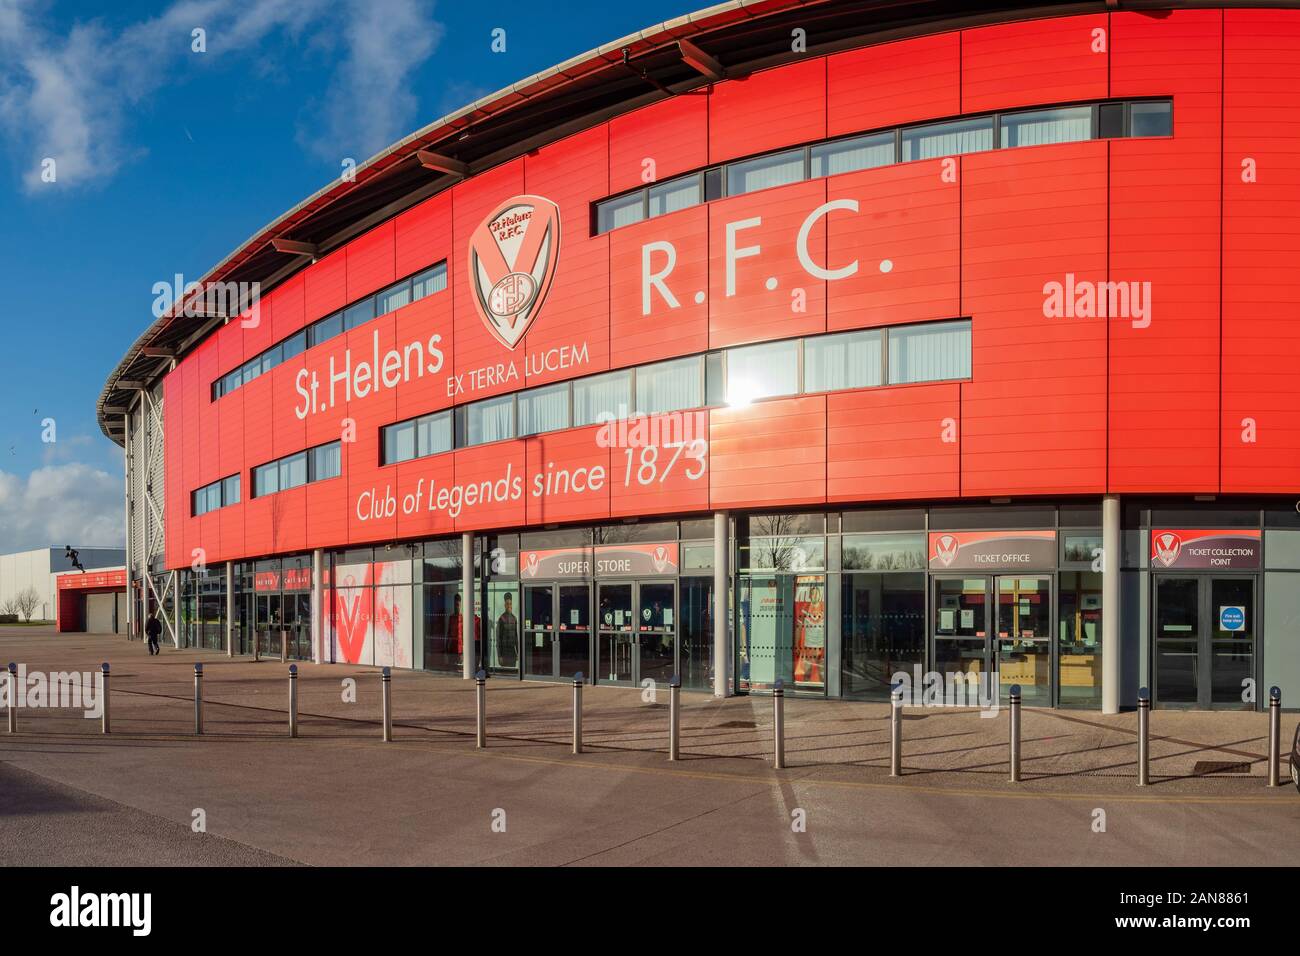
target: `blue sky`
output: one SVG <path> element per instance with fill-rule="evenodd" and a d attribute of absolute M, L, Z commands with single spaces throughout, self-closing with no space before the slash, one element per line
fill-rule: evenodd
<path fill-rule="evenodd" d="M 0 553 L 54 544 L 117 545 L 122 539 L 122 461 L 120 449 L 100 435 L 93 409 L 106 375 L 151 319 L 152 285 L 180 273 L 194 280 L 259 228 L 338 175 L 345 156 L 361 161 L 402 136 L 487 93 L 625 34 L 708 5 L 704 0 L 521 2 L 506 0 L 187 0 L 173 3 L 0 1 L 0 418 Z M 506 52 L 491 51 L 492 30 L 506 30 Z M 54 158 L 55 183 L 41 181 L 42 159 Z M 207 52 L 192 51 L 194 28 L 205 29 Z M 55 419 L 56 442 L 41 441 L 46 418 Z"/>

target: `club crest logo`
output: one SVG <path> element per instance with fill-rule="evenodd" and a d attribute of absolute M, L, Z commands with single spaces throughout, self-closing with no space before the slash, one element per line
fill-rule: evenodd
<path fill-rule="evenodd" d="M 1165 567 L 1171 567 L 1177 559 L 1181 550 L 1181 540 L 1178 535 L 1171 532 L 1163 532 L 1153 537 L 1153 557 Z"/>
<path fill-rule="evenodd" d="M 652 557 L 652 561 L 657 573 L 663 573 L 668 563 L 667 551 L 665 546 L 661 545 L 655 548 Z"/>
<path fill-rule="evenodd" d="M 539 564 L 537 552 L 528 552 L 525 563 L 524 573 L 531 577 L 535 577 L 539 569 Z"/>
<path fill-rule="evenodd" d="M 960 542 L 956 536 L 949 534 L 944 534 L 937 538 L 935 548 L 936 552 L 935 556 L 945 568 L 951 565 L 957 557 Z"/>
<path fill-rule="evenodd" d="M 539 196 L 523 195 L 505 200 L 483 220 L 471 235 L 468 250 L 468 266 L 474 305 L 487 328 L 502 345 L 513 350 L 537 316 L 545 300 L 553 279 L 560 249 L 560 213 L 556 203 Z"/>

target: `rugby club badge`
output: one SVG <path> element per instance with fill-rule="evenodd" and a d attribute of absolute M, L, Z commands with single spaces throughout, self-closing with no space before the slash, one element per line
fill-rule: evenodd
<path fill-rule="evenodd" d="M 474 305 L 487 328 L 502 345 L 513 350 L 522 338 L 542 307 L 553 279 L 560 246 L 560 217 L 558 205 L 540 196 L 522 195 L 510 198 L 499 205 L 483 220 L 470 237 L 468 262 Z"/>

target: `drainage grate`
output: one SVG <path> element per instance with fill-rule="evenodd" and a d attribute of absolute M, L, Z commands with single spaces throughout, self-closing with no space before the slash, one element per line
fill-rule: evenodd
<path fill-rule="evenodd" d="M 1248 774 L 1252 771 L 1250 763 L 1223 761 L 1197 761 L 1193 767 L 1193 775 L 1228 774 Z"/>
<path fill-rule="evenodd" d="M 752 721 L 746 721 L 734 720 L 714 725 L 720 729 L 732 728 L 737 729 L 756 729 L 756 724 Z"/>

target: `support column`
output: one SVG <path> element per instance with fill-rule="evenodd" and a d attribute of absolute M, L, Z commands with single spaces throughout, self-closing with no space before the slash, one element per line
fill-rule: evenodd
<path fill-rule="evenodd" d="M 235 614 L 234 583 L 233 562 L 229 561 L 226 564 L 226 605 L 225 609 L 226 619 L 226 634 L 227 656 L 231 658 L 235 657 L 234 642 L 234 624 Z"/>
<path fill-rule="evenodd" d="M 724 511 L 714 514 L 714 598 L 713 620 L 714 696 L 720 698 L 728 697 L 728 674 L 731 664 L 728 637 L 730 611 L 729 604 L 730 571 L 729 566 L 729 535 L 728 516 Z"/>
<path fill-rule="evenodd" d="M 323 549 L 318 548 L 313 551 L 312 560 L 312 589 L 311 602 L 312 624 L 312 660 L 317 663 L 324 663 L 325 627 L 324 566 Z"/>
<path fill-rule="evenodd" d="M 461 622 L 463 649 L 463 679 L 472 679 L 475 673 L 474 646 L 475 597 L 474 586 L 474 533 L 465 531 L 462 536 Z"/>
<path fill-rule="evenodd" d="M 123 416 L 124 426 L 124 485 L 125 489 L 124 506 L 126 535 L 125 542 L 126 594 L 127 619 L 126 624 L 128 641 L 133 638 L 134 608 L 134 598 L 132 588 L 132 562 L 133 558 L 131 546 L 132 532 L 131 503 L 131 418 L 129 409 Z"/>
<path fill-rule="evenodd" d="M 1122 670 L 1121 665 L 1120 615 L 1121 516 L 1119 496 L 1107 496 L 1103 498 L 1102 519 L 1103 530 L 1102 553 L 1102 714 L 1118 714 L 1120 707 Z"/>

